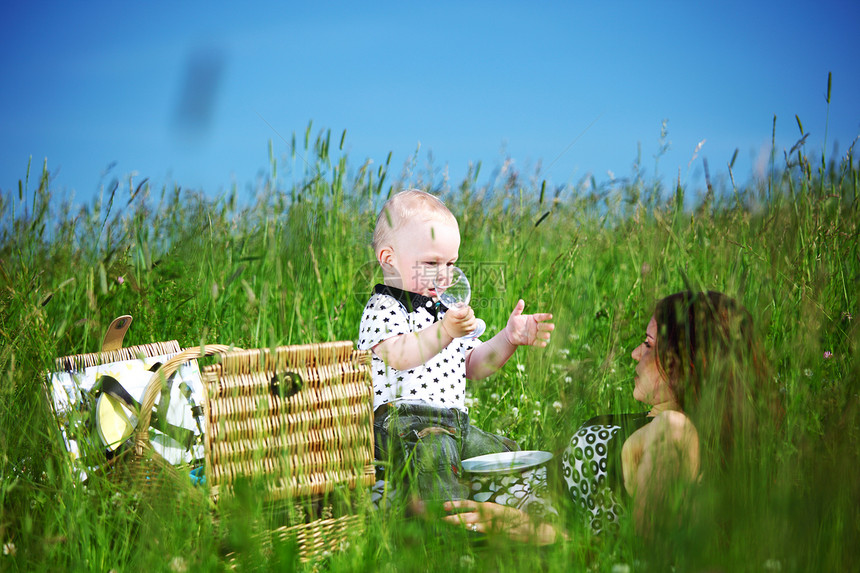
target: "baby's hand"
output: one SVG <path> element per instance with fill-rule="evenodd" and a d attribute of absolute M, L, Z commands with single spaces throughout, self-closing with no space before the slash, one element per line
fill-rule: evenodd
<path fill-rule="evenodd" d="M 531 346 L 545 347 L 549 341 L 555 324 L 546 321 L 552 320 L 552 313 L 540 313 L 528 315 L 522 314 L 525 304 L 521 298 L 511 314 L 504 331 L 507 341 L 514 346 L 520 346 L 524 345 Z"/>
<path fill-rule="evenodd" d="M 474 313 L 470 306 L 463 306 L 461 307 L 452 307 L 447 310 L 442 320 L 442 327 L 447 334 L 452 338 L 459 338 L 473 332 L 476 326 L 476 321 Z"/>

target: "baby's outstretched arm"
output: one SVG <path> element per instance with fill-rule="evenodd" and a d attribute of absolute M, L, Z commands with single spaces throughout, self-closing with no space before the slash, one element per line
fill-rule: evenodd
<path fill-rule="evenodd" d="M 391 367 L 397 370 L 408 370 L 420 366 L 437 354 L 456 338 L 463 336 L 474 330 L 475 326 L 475 317 L 472 308 L 467 306 L 460 308 L 452 308 L 448 310 L 442 320 L 418 332 L 397 335 L 382 341 L 372 349 L 379 356 Z"/>
<path fill-rule="evenodd" d="M 467 355 L 466 370 L 467 378 L 476 380 L 484 378 L 494 373 L 508 361 L 518 346 L 532 346 L 545 347 L 550 339 L 555 324 L 548 322 L 553 318 L 551 313 L 539 313 L 528 315 L 523 314 L 525 303 L 521 298 L 517 303 L 509 318 L 506 327 L 490 340 L 478 346 Z"/>

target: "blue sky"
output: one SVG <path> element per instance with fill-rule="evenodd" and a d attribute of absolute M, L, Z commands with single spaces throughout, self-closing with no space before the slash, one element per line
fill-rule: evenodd
<path fill-rule="evenodd" d="M 55 192 L 85 203 L 113 178 L 148 177 L 155 186 L 178 184 L 214 196 L 235 185 L 245 191 L 268 169 L 267 141 L 272 140 L 278 158 L 289 152 L 283 140 L 313 122 L 313 133 L 331 128 L 335 142 L 346 128 L 346 147 L 353 170 L 369 159 L 379 166 L 391 151 L 394 177 L 421 144 L 417 167 L 424 168 L 430 151 L 435 165 L 457 184 L 471 162 L 483 161 L 482 181 L 509 156 L 523 175 L 530 176 L 542 161 L 541 177 L 554 186 L 575 183 L 591 173 L 599 181 L 630 175 L 640 146 L 645 175 L 659 174 L 695 185 L 701 182 L 702 158 L 707 158 L 712 176 L 719 178 L 737 147 L 736 179 L 747 180 L 768 152 L 776 114 L 778 156 L 799 138 L 795 113 L 809 134 L 806 151 L 819 155 L 825 143 L 827 73 L 834 73 L 826 153 L 836 141 L 841 155 L 860 133 L 860 62 L 856 30 L 860 28 L 860 2 L 831 2 L 643 2 L 547 2 L 323 3 L 251 2 L 232 8 L 205 2 L 106 3 L 30 2 L 4 7 L 0 25 L 0 134 L 0 190 L 15 191 L 31 156 L 36 169 L 47 158 Z M 670 150 L 655 164 L 663 119 L 667 121 Z M 279 167 L 279 176 L 289 178 L 289 161 Z M 705 141 L 692 164 L 694 150 Z"/>

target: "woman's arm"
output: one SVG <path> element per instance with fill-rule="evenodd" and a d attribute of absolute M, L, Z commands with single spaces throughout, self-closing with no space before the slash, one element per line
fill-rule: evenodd
<path fill-rule="evenodd" d="M 622 466 L 625 489 L 632 495 L 634 521 L 640 533 L 648 533 L 652 519 L 660 519 L 668 512 L 673 511 L 673 497 L 698 478 L 699 470 L 699 442 L 696 428 L 684 413 L 677 411 L 665 411 L 657 416 L 651 423 L 639 429 L 626 440 L 622 448 Z"/>
<path fill-rule="evenodd" d="M 563 533 L 555 529 L 551 524 L 533 521 L 529 515 L 521 510 L 490 502 L 478 502 L 471 500 L 447 501 L 444 506 L 446 511 L 458 510 L 458 513 L 444 517 L 445 521 L 455 524 L 461 524 L 468 530 L 489 533 L 503 533 L 515 541 L 530 542 L 540 545 L 545 545 L 553 543 L 560 537 L 564 537 Z"/>

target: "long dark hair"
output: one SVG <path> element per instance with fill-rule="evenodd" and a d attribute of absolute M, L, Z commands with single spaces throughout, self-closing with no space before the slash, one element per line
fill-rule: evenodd
<path fill-rule="evenodd" d="M 674 393 L 678 405 L 690 416 L 700 433 L 700 439 L 710 443 L 710 448 L 723 463 L 735 444 L 744 434 L 749 438 L 765 417 L 778 421 L 782 411 L 770 378 L 768 364 L 750 314 L 740 303 L 722 293 L 712 291 L 704 292 L 683 291 L 666 297 L 657 303 L 654 313 L 657 326 L 656 350 L 657 364 Z"/>

